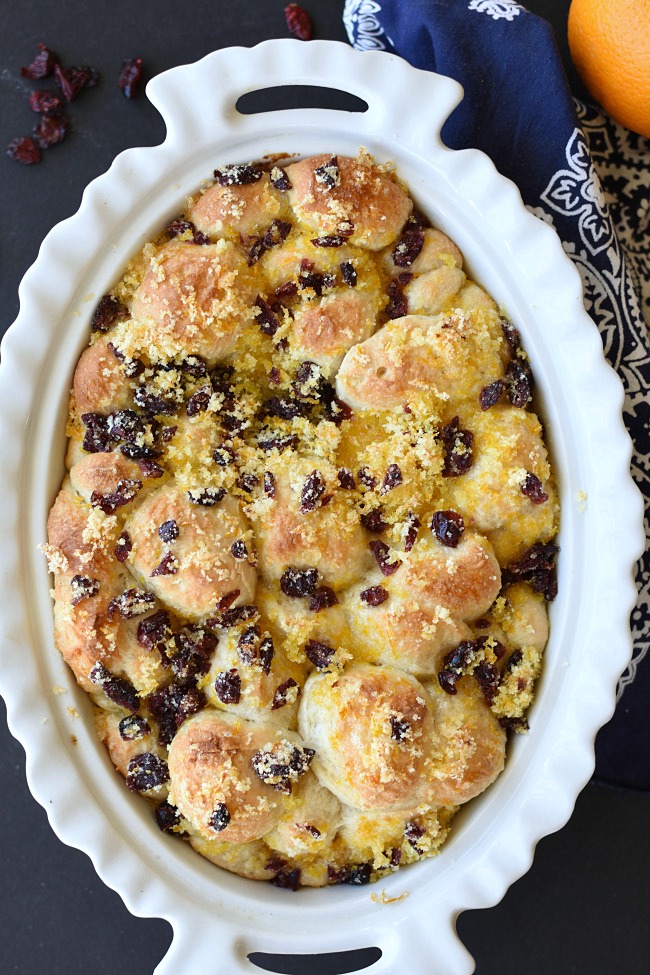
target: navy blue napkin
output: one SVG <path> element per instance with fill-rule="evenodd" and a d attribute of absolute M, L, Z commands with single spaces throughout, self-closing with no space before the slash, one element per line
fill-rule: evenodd
<path fill-rule="evenodd" d="M 619 374 L 626 389 L 625 420 L 635 444 L 633 475 L 646 497 L 646 530 L 650 492 L 650 365 L 648 327 L 650 320 L 650 198 L 647 174 L 650 168 L 650 142 L 620 127 L 598 109 L 573 100 L 550 25 L 512 0 L 346 0 L 344 20 L 352 45 L 360 49 L 388 50 L 403 57 L 416 67 L 454 77 L 464 86 L 465 98 L 442 129 L 443 142 L 453 149 L 478 148 L 490 156 L 499 171 L 518 185 L 525 204 L 540 218 L 553 225 L 580 272 L 585 288 L 585 305 L 600 329 L 606 355 Z M 650 553 L 648 549 L 638 568 L 639 599 L 632 620 L 635 648 L 633 660 L 618 685 L 618 706 L 613 720 L 599 733 L 596 748 L 596 777 L 609 783 L 650 790 L 650 663 L 641 664 L 648 652 L 650 624 Z"/>

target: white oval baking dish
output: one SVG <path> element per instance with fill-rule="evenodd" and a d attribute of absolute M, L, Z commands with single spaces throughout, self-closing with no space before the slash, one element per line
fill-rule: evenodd
<path fill-rule="evenodd" d="M 251 49 L 231 48 L 155 77 L 146 92 L 168 125 L 163 145 L 126 151 L 85 191 L 79 213 L 52 229 L 20 287 L 21 314 L 4 339 L 0 375 L 1 591 L 2 629 L 0 684 L 7 703 L 11 730 L 26 748 L 29 785 L 61 840 L 88 853 L 102 878 L 136 915 L 165 917 L 174 927 L 173 945 L 155 972 L 162 974 L 254 971 L 248 952 L 312 953 L 378 945 L 384 954 L 367 972 L 469 975 L 473 961 L 455 935 L 454 920 L 462 910 L 493 905 L 530 865 L 536 841 L 566 823 L 578 793 L 593 771 L 593 736 L 613 711 L 616 680 L 630 657 L 629 614 L 634 603 L 633 564 L 643 549 L 641 498 L 629 475 L 631 445 L 621 419 L 623 389 L 604 359 L 598 331 L 583 310 L 580 280 L 552 229 L 525 210 L 515 185 L 499 176 L 488 158 L 476 151 L 451 152 L 440 143 L 440 128 L 463 94 L 456 81 L 414 69 L 395 56 L 377 52 L 358 53 L 340 43 L 272 40 Z M 458 243 L 474 276 L 500 302 L 521 331 L 532 362 L 561 489 L 560 593 L 552 608 L 552 632 L 528 736 L 515 736 L 505 772 L 484 795 L 464 808 L 441 855 L 390 876 L 381 885 L 288 892 L 228 874 L 158 831 L 148 805 L 127 792 L 94 734 L 90 703 L 53 647 L 49 578 L 37 545 L 45 539 L 45 519 L 63 473 L 65 415 L 73 366 L 88 337 L 90 316 L 99 297 L 116 281 L 128 257 L 183 208 L 185 198 L 221 163 L 252 160 L 268 153 L 308 155 L 322 150 L 353 155 L 363 144 L 381 161 L 393 159 L 422 210 Z M 234 107 L 239 95 L 259 87 L 307 84 L 346 89 L 369 104 L 365 114 L 300 109 L 242 117 Z"/>

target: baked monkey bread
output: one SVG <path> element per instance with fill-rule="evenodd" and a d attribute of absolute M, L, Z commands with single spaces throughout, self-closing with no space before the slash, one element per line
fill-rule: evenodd
<path fill-rule="evenodd" d="M 503 769 L 508 732 L 524 730 L 548 634 L 547 603 L 556 593 L 557 493 L 533 399 L 533 379 L 518 330 L 468 275 L 459 248 L 417 210 L 394 169 L 361 152 L 354 158 L 325 154 L 292 162 L 224 166 L 176 219 L 138 253 L 93 313 L 91 341 L 76 365 L 68 421 L 67 473 L 49 515 L 47 555 L 54 574 L 55 644 L 95 706 L 96 731 L 129 789 L 148 799 L 159 828 L 229 871 L 286 887 L 368 882 L 439 851 L 458 807 L 486 789 Z"/>

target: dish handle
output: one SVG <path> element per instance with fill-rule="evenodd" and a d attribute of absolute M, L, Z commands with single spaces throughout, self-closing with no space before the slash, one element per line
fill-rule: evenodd
<path fill-rule="evenodd" d="M 174 935 L 170 948 L 155 970 L 154 975 L 177 975 L 181 972 L 200 972 L 204 975 L 253 975 L 262 971 L 281 973 L 295 970 L 295 961 L 286 963 L 291 958 L 304 956 L 306 969 L 313 965 L 314 955 L 347 954 L 345 971 L 362 971 L 368 975 L 395 975 L 399 972 L 407 972 L 411 975 L 471 975 L 475 970 L 474 960 L 457 936 L 453 922 L 428 915 L 425 919 L 411 916 L 405 910 L 396 925 L 390 917 L 381 918 L 381 924 L 371 927 L 362 924 L 355 933 L 349 929 L 337 931 L 335 925 L 322 927 L 317 932 L 305 930 L 299 939 L 292 938 L 293 952 L 286 951 L 286 940 L 281 934 L 264 931 L 238 933 L 215 918 L 199 912 L 178 922 L 173 921 Z M 363 950 L 375 946 L 381 950 L 381 957 L 368 965 L 368 956 Z M 378 905 L 378 909 L 390 909 L 392 905 Z M 249 960 L 257 955 L 256 961 Z"/>
<path fill-rule="evenodd" d="M 375 133 L 385 141 L 394 139 L 419 151 L 443 148 L 439 133 L 445 121 L 464 96 L 462 86 L 453 79 L 432 72 L 417 70 L 396 55 L 378 51 L 357 51 L 344 43 L 333 41 L 300 41 L 292 39 L 276 39 L 264 42 L 250 49 L 232 47 L 213 52 L 197 63 L 173 68 L 154 77 L 147 85 L 147 96 L 163 117 L 168 129 L 166 144 L 176 143 L 185 155 L 196 131 L 213 132 L 216 143 L 229 133 L 242 136 L 260 131 L 259 114 L 243 115 L 236 108 L 237 99 L 248 92 L 281 86 L 306 85 L 342 90 L 362 98 L 368 107 L 366 112 L 335 112 L 339 121 L 348 116 L 350 129 L 362 136 Z M 272 114 L 280 131 L 291 117 L 302 125 L 320 125 L 330 110 L 314 109 L 292 109 Z M 269 114 L 261 113 L 267 127 Z"/>

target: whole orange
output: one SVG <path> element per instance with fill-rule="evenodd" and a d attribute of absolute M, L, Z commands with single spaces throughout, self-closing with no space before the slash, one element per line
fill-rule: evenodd
<path fill-rule="evenodd" d="M 582 79 L 590 93 L 614 119 L 631 130 L 650 138 L 650 0 L 572 0 L 568 20 L 568 37 L 571 56 Z"/>

